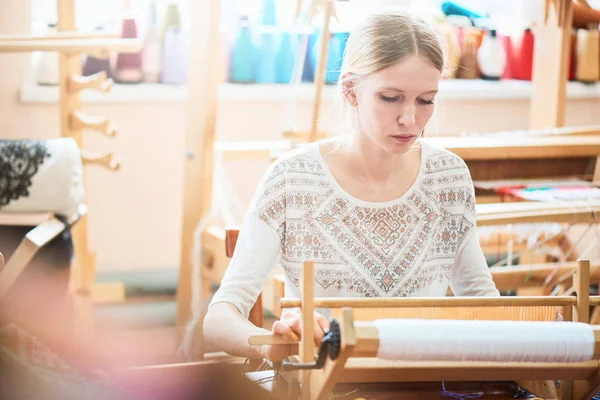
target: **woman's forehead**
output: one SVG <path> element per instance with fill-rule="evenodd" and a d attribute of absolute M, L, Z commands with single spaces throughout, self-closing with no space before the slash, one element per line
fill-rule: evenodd
<path fill-rule="evenodd" d="M 376 88 L 381 89 L 425 93 L 423 92 L 437 91 L 439 81 L 441 78 L 441 74 L 439 70 L 429 62 L 418 57 L 412 57 L 376 72 L 370 77 L 371 82 Z"/>

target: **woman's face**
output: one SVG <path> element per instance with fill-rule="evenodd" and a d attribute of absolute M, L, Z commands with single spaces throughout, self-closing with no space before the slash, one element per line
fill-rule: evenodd
<path fill-rule="evenodd" d="M 438 89 L 438 83 L 441 78 L 441 73 L 433 64 L 417 56 L 412 56 L 382 70 L 365 77 L 359 80 L 353 92 L 346 95 L 347 99 L 356 109 L 358 132 L 362 140 L 369 140 L 382 150 L 391 154 L 402 154 L 409 150 L 420 135 L 433 113 L 434 107 L 434 98 Z"/>

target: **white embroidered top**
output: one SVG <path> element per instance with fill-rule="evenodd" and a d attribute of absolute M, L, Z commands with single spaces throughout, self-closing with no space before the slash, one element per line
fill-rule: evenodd
<path fill-rule="evenodd" d="M 242 224 L 235 251 L 221 284 L 211 303 L 228 302 L 235 306 L 247 317 L 271 270 L 281 263 L 285 274 L 285 297 L 300 298 L 301 263 L 308 260 L 314 262 L 315 284 L 314 297 L 354 297 L 445 296 L 449 285 L 455 295 L 472 296 L 499 296 L 480 246 L 476 228 L 475 198 L 473 185 L 468 168 L 462 159 L 442 148 L 422 141 L 421 165 L 416 180 L 405 194 L 394 200 L 383 202 L 366 202 L 351 196 L 338 185 L 321 155 L 318 141 L 291 152 L 275 161 L 262 180 Z"/>

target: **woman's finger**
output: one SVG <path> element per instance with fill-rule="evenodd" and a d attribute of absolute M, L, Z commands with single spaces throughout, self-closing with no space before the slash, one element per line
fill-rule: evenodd
<path fill-rule="evenodd" d="M 290 338 L 294 340 L 299 340 L 299 337 L 297 333 L 291 328 L 289 324 L 288 324 L 283 321 L 275 321 L 273 324 L 272 328 L 272 332 L 273 334 L 277 334 Z"/>
<path fill-rule="evenodd" d="M 329 328 L 329 325 L 327 321 L 324 316 L 320 314 L 315 312 L 314 315 L 314 334 L 315 346 L 319 346 L 322 339 Z"/>
<path fill-rule="evenodd" d="M 317 316 L 317 320 L 324 332 L 328 332 L 330 328 L 330 324 L 327 318 L 323 315 L 315 312 L 315 313 Z"/>

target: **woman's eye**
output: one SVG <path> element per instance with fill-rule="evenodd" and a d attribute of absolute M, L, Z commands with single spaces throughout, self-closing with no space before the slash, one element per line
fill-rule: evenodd
<path fill-rule="evenodd" d="M 435 103 L 433 102 L 435 101 L 431 100 L 418 99 L 419 104 L 426 105 L 431 105 Z"/>
<path fill-rule="evenodd" d="M 390 97 L 382 95 L 380 95 L 381 100 L 385 101 L 386 102 L 394 102 L 398 100 L 400 98 L 398 97 Z"/>

